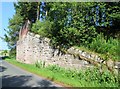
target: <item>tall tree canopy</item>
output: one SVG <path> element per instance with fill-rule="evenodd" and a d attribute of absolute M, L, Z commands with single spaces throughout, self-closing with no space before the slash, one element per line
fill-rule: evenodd
<path fill-rule="evenodd" d="M 18 39 L 18 32 L 25 22 L 25 21 L 29 19 L 32 23 L 32 27 L 31 31 L 35 33 L 41 34 L 43 35 L 51 38 L 54 45 L 55 46 L 60 45 L 58 46 L 63 46 L 66 48 L 75 45 L 79 46 L 82 45 L 87 45 L 92 42 L 95 37 L 100 33 L 103 32 L 105 37 L 106 35 L 108 40 L 110 36 L 117 37 L 116 34 L 118 35 L 120 30 L 120 25 L 119 27 L 120 19 L 120 2 L 16 2 L 18 3 L 14 3 L 15 10 L 16 12 L 14 16 L 9 21 L 9 25 L 8 27 L 9 29 L 5 35 L 4 39 L 7 43 L 8 41 L 9 46 L 11 49 L 16 47 L 16 42 Z M 43 21 L 39 21 L 40 17 L 44 20 Z"/>
<path fill-rule="evenodd" d="M 38 2 L 17 2 L 19 3 L 14 3 L 14 8 L 15 6 L 16 13 L 20 14 L 23 18 L 24 21 L 29 19 L 31 22 L 35 22 L 37 18 L 37 12 L 38 10 L 36 9 L 40 8 L 37 6 L 39 6 Z"/>
<path fill-rule="evenodd" d="M 18 14 L 16 14 L 12 17 L 14 18 L 9 19 L 9 23 L 8 30 L 5 29 L 6 33 L 2 39 L 6 42 L 7 42 L 9 49 L 11 49 L 11 52 L 10 53 L 15 55 L 16 45 L 16 41 L 17 43 L 19 31 L 22 26 L 23 22 L 23 18 Z"/>
<path fill-rule="evenodd" d="M 20 30 L 24 24 L 27 19 L 28 21 L 28 19 L 33 23 L 36 21 L 37 17 L 38 5 L 37 7 L 38 3 L 39 2 L 17 2 L 19 3 L 14 3 L 15 10 L 16 12 L 14 16 L 10 19 L 9 18 L 9 23 L 8 30 L 5 29 L 6 33 L 2 39 L 8 43 L 8 46 L 11 50 L 10 54 L 11 53 L 15 55 L 16 51 L 15 53 L 16 47 L 16 43 L 18 39 L 18 35 Z"/>
<path fill-rule="evenodd" d="M 78 2 L 70 2 L 72 3 L 66 2 L 47 2 L 45 7 L 48 12 L 46 19 L 49 20 L 54 23 L 52 30 L 52 34 L 53 38 L 51 38 L 56 40 L 55 43 L 61 44 L 76 45 L 84 43 L 86 44 L 92 42 L 92 38 L 96 37 L 96 32 L 102 32 L 108 37 L 112 34 L 113 37 L 117 32 L 117 35 L 120 28 L 118 25 L 120 21 L 120 13 L 120 2 L 113 2 L 109 3 L 105 2 Z"/>

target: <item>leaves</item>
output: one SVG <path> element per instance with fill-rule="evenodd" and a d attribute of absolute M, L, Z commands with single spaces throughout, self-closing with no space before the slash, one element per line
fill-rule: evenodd
<path fill-rule="evenodd" d="M 49 21 L 39 22 L 41 21 L 35 21 L 37 22 L 33 24 L 31 31 L 35 33 L 37 33 L 42 36 L 45 37 L 51 37 L 52 31 L 52 25 L 53 23 Z"/>
<path fill-rule="evenodd" d="M 16 14 L 17 13 L 23 17 L 23 21 L 25 21 L 29 19 L 31 22 L 35 22 L 37 18 L 37 14 L 38 4 L 39 6 L 38 2 L 17 2 L 19 3 L 14 3 L 14 6 L 16 10 Z"/>
<path fill-rule="evenodd" d="M 91 47 L 91 49 L 95 48 L 94 49 L 99 52 L 104 53 L 108 52 L 110 47 L 113 48 L 110 50 L 114 50 L 114 47 L 110 46 L 112 45 L 105 46 L 108 44 L 114 44 L 111 42 L 112 43 L 107 43 L 104 38 L 103 40 L 102 38 L 104 45 L 101 43 L 100 45 L 96 42 L 100 42 L 103 42 L 102 41 L 98 39 L 97 34 L 99 37 L 99 33 L 104 33 L 104 36 L 107 36 L 107 40 L 110 39 L 110 36 L 115 36 L 116 33 L 119 34 L 120 12 L 120 3 L 118 2 L 108 2 L 110 3 L 104 2 L 57 2 L 44 2 L 44 6 L 42 3 L 34 2 L 19 2 L 14 4 L 16 12 L 12 19 L 9 20 L 9 31 L 7 31 L 6 41 L 8 42 L 10 46 L 14 46 L 14 44 L 18 39 L 18 33 L 21 27 L 24 23 L 26 19 L 29 19 L 32 23 L 32 27 L 31 31 L 33 32 L 52 39 L 52 44 L 55 46 L 59 46 L 67 48 L 74 45 L 79 46 L 83 45 L 87 48 L 89 44 L 93 45 Z M 41 13 L 44 20 L 42 22 L 38 21 L 39 20 L 39 16 Z M 92 39 L 96 38 L 96 41 Z M 105 48 L 103 50 L 102 46 L 103 47 Z M 43 10 L 39 9 L 42 8 Z M 38 20 L 36 21 L 37 18 Z"/>

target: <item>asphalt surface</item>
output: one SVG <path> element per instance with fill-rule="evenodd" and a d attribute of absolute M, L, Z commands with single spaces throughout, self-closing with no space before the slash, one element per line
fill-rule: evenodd
<path fill-rule="evenodd" d="M 48 89 L 52 87 L 52 89 L 61 89 L 62 86 L 56 84 L 51 81 L 44 79 L 41 77 L 34 74 L 28 72 L 22 69 L 20 69 L 20 68 L 10 64 L 7 62 L 3 60 L 2 59 L 1 57 L 0 60 L 0 83 L 2 79 L 2 87 L 48 87 Z"/>

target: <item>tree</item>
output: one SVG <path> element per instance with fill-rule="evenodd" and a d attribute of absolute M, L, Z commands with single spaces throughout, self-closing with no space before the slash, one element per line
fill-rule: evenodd
<path fill-rule="evenodd" d="M 90 19 L 87 20 L 87 18 L 91 18 L 89 17 L 93 15 L 91 15 L 87 12 L 91 12 L 89 11 L 96 5 L 93 3 L 76 3 L 78 2 L 73 3 L 63 2 L 65 3 L 59 2 L 56 3 L 50 2 L 46 4 L 46 8 L 48 9 L 48 13 L 47 18 L 51 21 L 49 22 L 53 22 L 52 35 L 53 43 L 56 43 L 53 45 L 61 45 L 61 46 L 63 45 L 68 46 L 75 45 L 79 45 L 85 42 L 88 42 L 89 43 L 96 34 L 95 35 L 95 30 L 94 26 L 90 25 L 89 22 L 90 24 Z M 49 10 L 48 8 L 49 6 Z"/>
<path fill-rule="evenodd" d="M 20 29 L 25 22 L 25 21 L 29 19 L 32 23 L 32 31 L 35 33 L 42 34 L 42 35 L 50 37 L 54 46 L 58 46 L 67 47 L 75 45 L 79 46 L 82 45 L 86 46 L 93 41 L 93 37 L 94 39 L 99 33 L 103 32 L 105 37 L 106 35 L 108 40 L 110 35 L 111 34 L 118 33 L 119 30 L 120 16 L 120 3 L 118 2 L 109 3 L 103 2 L 96 2 L 98 3 L 92 2 L 71 2 L 73 3 L 67 2 L 23 2 L 19 2 L 14 4 L 16 12 L 12 19 L 10 19 L 9 24 L 9 29 L 5 35 L 4 39 L 7 43 L 8 42 L 10 48 L 15 48 L 16 41 L 18 40 L 18 33 Z M 41 22 L 37 21 L 40 19 L 40 14 L 42 17 L 43 21 Z M 117 29 L 119 29 L 118 30 L 114 30 Z"/>
<path fill-rule="evenodd" d="M 2 39 L 6 42 L 7 42 L 9 49 L 12 49 L 10 50 L 15 52 L 11 52 L 9 53 L 14 53 L 15 56 L 15 54 L 16 44 L 18 39 L 19 31 L 23 24 L 23 19 L 19 14 L 15 14 L 12 19 L 9 20 L 9 24 L 8 29 L 10 30 L 6 30 L 5 28 L 6 33 Z"/>
<path fill-rule="evenodd" d="M 8 55 L 8 50 L 4 50 L 0 53 L 3 57 L 4 56 Z"/>
<path fill-rule="evenodd" d="M 40 2 L 38 2 L 37 9 L 37 20 L 41 19 L 40 18 Z"/>
<path fill-rule="evenodd" d="M 14 3 L 14 8 L 15 6 L 16 13 L 20 14 L 22 16 L 24 23 L 26 20 L 30 20 L 33 24 L 39 16 L 39 2 L 17 2 L 19 3 Z M 37 15 L 37 13 L 38 13 L 38 14 Z"/>
<path fill-rule="evenodd" d="M 116 33 L 117 34 L 120 35 L 120 25 L 119 27 L 120 19 L 120 2 L 116 2 L 112 3 L 107 3 L 108 10 L 109 12 L 108 16 L 112 19 L 111 23 L 112 27 L 111 25 L 109 33 L 111 36 L 111 33 L 113 37 Z"/>
<path fill-rule="evenodd" d="M 25 3 L 21 2 L 17 2 L 19 3 L 14 3 L 15 10 L 16 12 L 14 16 L 9 20 L 9 24 L 8 29 L 10 30 L 6 30 L 5 28 L 6 33 L 2 39 L 6 42 L 8 43 L 8 47 L 9 47 L 11 52 L 10 53 L 15 56 L 16 52 L 16 45 L 18 38 L 19 32 L 23 25 L 24 25 L 25 21 L 29 19 L 33 24 L 39 16 L 37 13 L 37 9 L 39 9 L 38 7 L 39 3 L 35 2 L 23 2 Z"/>

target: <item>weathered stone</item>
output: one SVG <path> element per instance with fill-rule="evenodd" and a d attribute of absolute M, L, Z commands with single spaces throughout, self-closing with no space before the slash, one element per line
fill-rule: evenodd
<path fill-rule="evenodd" d="M 55 55 L 53 56 L 58 56 L 59 50 L 57 49 L 55 49 L 53 54 Z"/>
<path fill-rule="evenodd" d="M 86 55 L 85 51 L 84 53 L 83 51 L 81 55 L 85 57 Z"/>
<path fill-rule="evenodd" d="M 83 50 L 79 50 L 79 55 L 81 55 L 82 51 Z"/>
<path fill-rule="evenodd" d="M 36 34 L 35 37 L 39 39 L 40 37 L 40 35 Z"/>
<path fill-rule="evenodd" d="M 120 62 L 115 62 L 115 66 L 119 66 L 117 67 L 120 68 Z"/>
<path fill-rule="evenodd" d="M 118 69 L 120 67 L 116 66 L 115 65 L 115 69 Z"/>
<path fill-rule="evenodd" d="M 85 65 L 90 64 L 86 61 L 84 61 L 84 63 Z"/>
<path fill-rule="evenodd" d="M 85 63 L 83 61 L 77 60 L 72 60 L 72 64 L 76 64 L 83 65 Z"/>
<path fill-rule="evenodd" d="M 75 51 L 73 47 L 72 47 L 67 50 L 67 51 L 72 54 L 74 54 Z"/>
<path fill-rule="evenodd" d="M 34 36 L 34 33 L 29 33 L 30 36 Z"/>
<path fill-rule="evenodd" d="M 99 57 L 93 54 L 87 53 L 89 52 L 85 52 L 82 50 L 77 49 L 73 47 L 72 47 L 67 50 L 68 53 L 67 54 L 63 54 L 62 52 L 57 49 L 55 49 L 51 46 L 49 45 L 50 43 L 50 39 L 42 37 L 41 37 L 38 35 L 36 35 L 33 33 L 28 32 L 28 33 L 24 39 L 21 39 L 17 41 L 17 47 L 16 52 L 17 50 L 16 58 L 18 61 L 30 64 L 33 64 L 38 61 L 46 61 L 46 65 L 53 64 L 60 65 L 58 66 L 69 68 L 76 68 L 78 69 L 83 67 L 87 67 L 88 65 L 91 66 L 89 62 L 86 62 L 89 60 L 85 60 L 88 59 L 93 61 L 94 59 L 97 62 L 101 63 L 102 59 Z M 110 62 L 108 66 L 112 65 L 110 64 Z M 80 60 L 79 60 L 80 58 L 82 59 Z M 80 57 L 82 56 L 82 58 Z M 86 59 L 84 59 L 85 57 Z"/>
<path fill-rule="evenodd" d="M 112 71 L 114 67 L 114 60 L 113 62 L 110 58 L 106 63 L 106 65 L 108 68 L 108 69 Z"/>
<path fill-rule="evenodd" d="M 98 61 L 98 57 L 99 56 L 95 55 L 94 60 L 97 61 Z"/>
<path fill-rule="evenodd" d="M 85 57 L 90 59 L 90 54 L 89 55 L 87 52 Z"/>
<path fill-rule="evenodd" d="M 94 59 L 95 57 L 95 55 L 93 54 L 91 54 L 91 59 Z"/>

